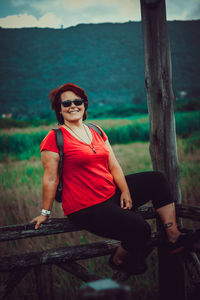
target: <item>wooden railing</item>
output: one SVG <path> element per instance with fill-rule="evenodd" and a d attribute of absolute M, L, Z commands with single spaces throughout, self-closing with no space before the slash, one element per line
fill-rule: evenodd
<path fill-rule="evenodd" d="M 0 272 L 9 272 L 9 276 L 1 283 L 0 290 L 0 299 L 5 299 L 19 283 L 30 270 L 34 269 L 37 278 L 36 282 L 39 299 L 54 299 L 53 286 L 51 279 L 51 267 L 53 264 L 66 271 L 74 275 L 83 281 L 88 282 L 101 279 L 99 275 L 91 272 L 75 261 L 107 255 L 111 253 L 119 245 L 119 241 L 109 240 L 104 241 L 73 246 L 15 255 L 2 257 L 0 259 Z M 40 225 L 39 230 L 34 229 L 34 224 L 29 223 L 2 227 L 0 229 L 0 241 L 3 242 L 28 238 L 70 232 L 79 231 L 82 229 L 71 224 L 67 218 L 51 219 Z M 178 286 L 177 269 L 180 271 L 180 266 L 183 265 L 183 261 L 195 287 L 200 288 L 200 262 L 197 254 L 200 253 L 200 242 L 195 244 L 191 250 L 186 256 L 180 258 L 169 257 L 162 248 L 163 242 L 162 233 L 154 232 L 151 239 L 151 244 L 159 249 L 162 258 L 168 264 L 164 266 L 160 263 L 160 268 L 165 268 L 160 270 L 159 274 L 167 274 L 173 272 L 173 280 Z M 200 221 L 200 208 L 196 207 L 176 205 L 177 217 L 193 219 L 195 221 Z M 145 219 L 152 219 L 156 217 L 155 210 L 150 206 L 146 206 L 137 210 Z M 113 279 L 119 282 L 123 282 L 128 279 L 128 275 L 124 272 L 118 272 L 113 275 Z M 160 295 L 162 295 L 167 288 L 168 283 L 166 281 L 166 286 L 160 285 Z M 47 274 L 45 278 L 49 277 L 49 284 L 47 288 L 43 287 L 47 285 L 47 281 L 42 279 L 44 271 Z M 158 279 L 162 282 L 162 278 Z"/>

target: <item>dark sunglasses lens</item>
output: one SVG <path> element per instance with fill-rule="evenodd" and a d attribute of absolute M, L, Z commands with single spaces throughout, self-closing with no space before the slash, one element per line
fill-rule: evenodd
<path fill-rule="evenodd" d="M 82 105 L 83 101 L 82 99 L 77 99 L 73 101 L 76 106 L 78 106 Z"/>
<path fill-rule="evenodd" d="M 73 103 L 77 106 L 81 106 L 83 104 L 84 100 L 80 99 L 77 99 L 73 101 L 69 100 L 68 100 L 61 102 L 64 107 L 70 107 L 72 104 Z"/>
<path fill-rule="evenodd" d="M 68 100 L 64 101 L 63 100 L 62 105 L 65 107 L 70 107 L 72 103 L 72 101 Z"/>

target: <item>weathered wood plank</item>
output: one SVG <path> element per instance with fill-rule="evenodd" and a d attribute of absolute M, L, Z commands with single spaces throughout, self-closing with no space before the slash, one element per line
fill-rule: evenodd
<path fill-rule="evenodd" d="M 192 272 L 190 273 L 191 277 L 192 280 L 196 283 L 200 284 L 200 261 L 196 253 L 195 252 L 192 252 L 188 253 L 188 254 L 186 258 L 186 264 L 187 262 L 192 265 Z M 191 270 L 191 268 L 188 269 Z"/>
<path fill-rule="evenodd" d="M 23 268 L 20 270 L 13 271 L 9 273 L 8 278 L 7 278 L 1 283 L 0 288 L 0 300 L 2 300 L 6 298 L 20 282 L 24 277 L 31 269 L 31 268 L 27 267 L 29 268 Z"/>
<path fill-rule="evenodd" d="M 188 254 L 185 259 L 185 264 L 188 275 L 189 285 L 188 283 L 189 288 L 188 295 L 188 299 L 199 299 L 200 293 L 200 262 L 198 257 L 195 252 L 191 252 L 193 253 L 188 253 Z"/>
<path fill-rule="evenodd" d="M 34 229 L 34 224 L 29 223 L 16 225 L 12 225 L 3 227 L 0 227 L 0 241 L 4 241 L 21 239 L 31 237 L 42 236 L 70 232 L 82 230 L 82 228 L 73 225 L 67 218 L 52 219 L 53 218 L 40 225 L 40 228 L 37 230 Z M 200 221 L 200 207 L 189 206 L 177 204 L 176 207 L 178 216 L 191 219 L 196 221 Z M 146 219 L 151 219 L 156 217 L 156 212 L 152 206 L 143 206 L 135 211 L 138 212 Z"/>
<path fill-rule="evenodd" d="M 66 271 L 72 274 L 78 278 L 85 282 L 88 282 L 98 280 L 102 278 L 98 275 L 90 271 L 81 265 L 74 261 L 71 261 L 65 264 L 56 264 L 57 266 Z"/>
<path fill-rule="evenodd" d="M 69 261 L 78 260 L 107 255 L 111 253 L 120 243 L 119 241 L 111 240 L 106 240 L 101 242 L 65 247 L 43 251 L 34 252 L 17 255 L 7 256 L 0 258 L 0 271 L 3 272 L 15 270 L 19 268 L 23 268 L 29 266 L 35 266 L 45 264 L 59 264 L 68 263 Z M 151 243 L 152 246 L 157 246 L 163 243 L 160 239 L 159 233 L 156 232 L 152 234 Z M 198 242 L 196 247 L 194 246 L 192 250 L 200 254 L 200 248 Z"/>
<path fill-rule="evenodd" d="M 46 222 L 40 225 L 39 229 L 38 230 L 34 230 L 35 224 L 31 223 L 27 223 L 23 224 L 0 227 L 0 241 L 13 240 L 17 239 L 21 239 L 29 237 L 43 236 L 48 235 L 61 233 L 70 232 L 81 230 L 81 228 L 73 225 L 67 218 L 54 218 L 50 219 Z"/>
<path fill-rule="evenodd" d="M 200 207 L 198 206 L 191 206 L 180 204 L 176 204 L 176 208 L 177 214 L 178 217 L 190 219 L 196 221 L 200 221 Z"/>
<path fill-rule="evenodd" d="M 29 266 L 35 266 L 43 264 L 54 264 L 65 263 L 71 260 L 75 260 L 86 259 L 94 257 L 102 256 L 110 254 L 115 247 L 119 245 L 119 241 L 109 240 L 96 243 L 92 243 L 84 245 L 80 245 L 68 247 L 64 247 L 56 249 L 52 249 L 44 251 L 34 252 L 17 255 L 7 256 L 0 258 L 0 271 L 3 272 L 10 271 Z"/>

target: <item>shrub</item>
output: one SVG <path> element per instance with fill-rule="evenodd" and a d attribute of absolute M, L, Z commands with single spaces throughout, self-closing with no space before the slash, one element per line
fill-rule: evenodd
<path fill-rule="evenodd" d="M 177 100 L 174 105 L 175 112 L 176 111 L 193 111 L 200 110 L 200 99 L 196 99 L 198 98 L 194 99 L 187 99 Z"/>
<path fill-rule="evenodd" d="M 193 133 L 195 131 L 200 130 L 200 111 L 194 111 L 196 112 L 181 113 L 177 113 L 175 114 L 176 124 L 176 131 L 179 136 L 183 137 L 187 137 Z"/>

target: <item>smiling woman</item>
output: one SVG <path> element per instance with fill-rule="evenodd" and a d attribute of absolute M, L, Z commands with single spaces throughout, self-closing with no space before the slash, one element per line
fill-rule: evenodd
<path fill-rule="evenodd" d="M 182 250 L 188 242 L 188 236 L 182 235 L 177 227 L 174 203 L 165 176 L 159 172 L 145 172 L 132 174 L 125 177 L 106 135 L 100 127 L 102 135 L 82 122 L 87 118 L 88 98 L 84 90 L 76 85 L 68 83 L 50 92 L 50 99 L 62 132 L 64 144 L 63 150 L 64 158 L 62 175 L 63 179 L 62 204 L 64 215 L 68 217 L 72 223 L 100 236 L 120 240 L 121 244 L 110 258 L 109 262 L 112 269 L 123 270 L 131 274 L 145 273 L 146 269 L 145 259 L 150 252 L 149 243 L 151 230 L 149 224 L 139 215 L 135 212 L 136 208 L 151 200 L 165 227 L 168 239 L 168 251 L 172 254 Z M 55 131 L 51 130 L 41 143 L 41 156 L 44 169 L 43 184 L 43 197 L 42 208 L 40 216 L 33 219 L 32 222 L 36 222 L 35 229 L 50 216 L 59 180 L 58 167 L 60 157 L 55 137 Z"/>

